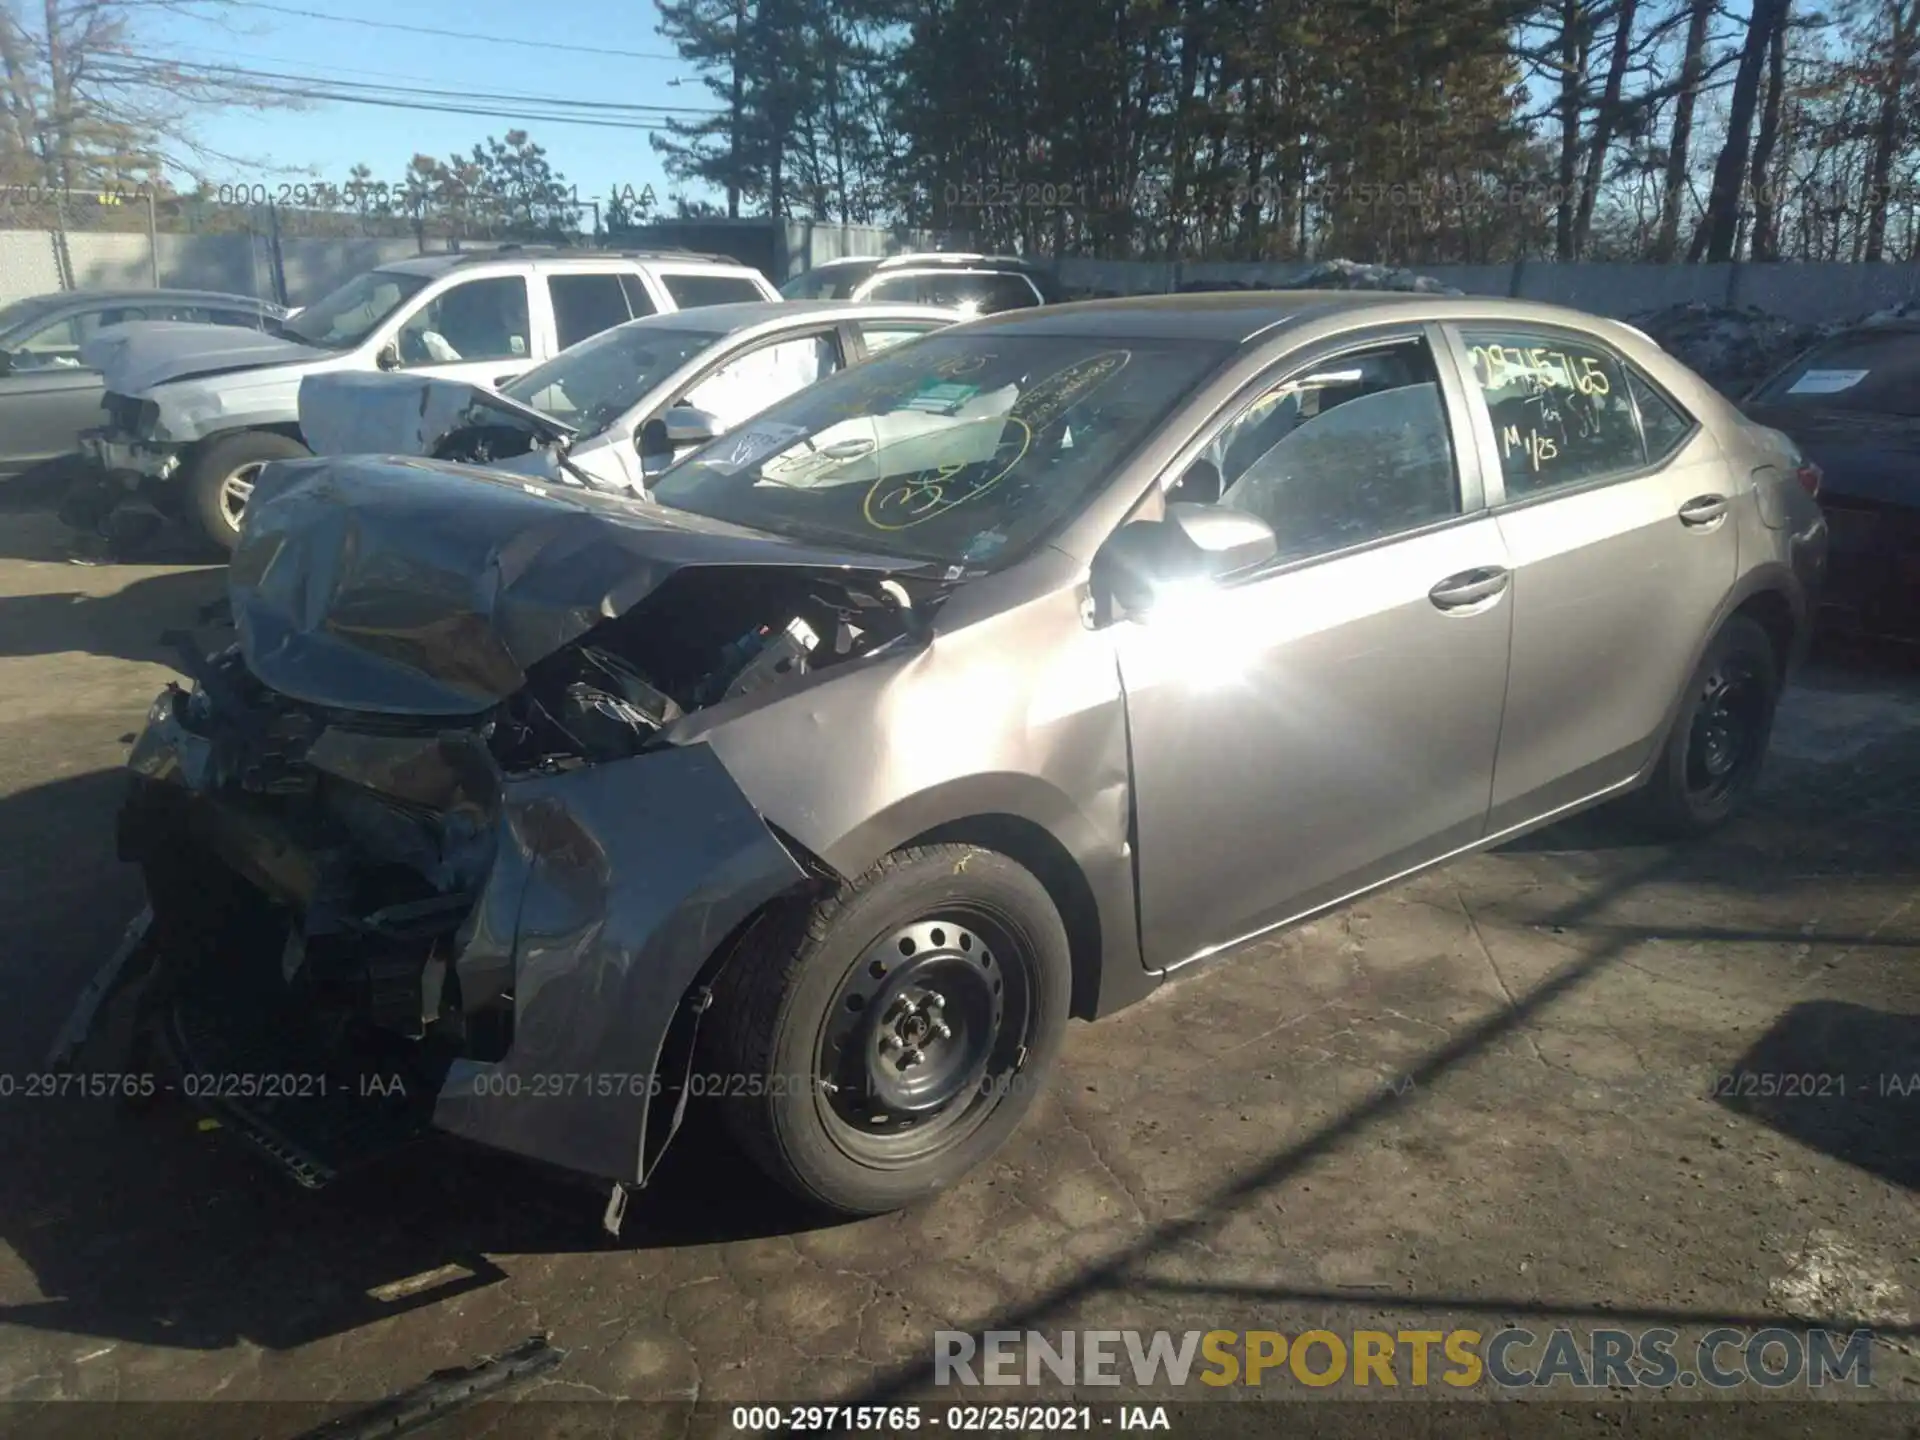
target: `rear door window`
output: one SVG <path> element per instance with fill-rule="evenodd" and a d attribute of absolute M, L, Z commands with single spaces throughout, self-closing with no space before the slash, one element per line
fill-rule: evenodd
<path fill-rule="evenodd" d="M 745 276 L 717 274 L 699 274 L 664 272 L 659 277 L 677 308 L 688 309 L 711 305 L 754 301 L 766 298 L 758 286 Z"/>
<path fill-rule="evenodd" d="M 1462 330 L 1478 391 L 1490 411 L 1507 500 L 1516 500 L 1645 467 L 1647 456 L 1623 364 L 1605 348 L 1554 332 Z"/>
<path fill-rule="evenodd" d="M 1920 334 L 1891 330 L 1882 334 L 1862 333 L 1839 337 L 1809 351 L 1751 396 L 1755 403 L 1787 409 L 1832 410 L 1920 417 Z"/>
<path fill-rule="evenodd" d="M 553 308 L 558 348 L 565 349 L 602 331 L 632 318 L 620 276 L 610 273 L 554 274 L 547 278 Z"/>

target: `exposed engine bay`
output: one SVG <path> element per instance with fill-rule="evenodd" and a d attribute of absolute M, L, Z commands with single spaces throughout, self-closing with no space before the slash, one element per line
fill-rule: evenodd
<path fill-rule="evenodd" d="M 494 752 L 509 771 L 577 760 L 606 761 L 639 753 L 681 716 L 867 654 L 912 633 L 921 618 L 898 581 L 841 583 L 766 572 L 717 570 L 683 571 L 638 611 L 599 627 L 579 642 L 529 669 L 527 687 L 506 703 L 494 744 Z M 648 620 L 663 607 L 671 607 L 672 624 Z"/>

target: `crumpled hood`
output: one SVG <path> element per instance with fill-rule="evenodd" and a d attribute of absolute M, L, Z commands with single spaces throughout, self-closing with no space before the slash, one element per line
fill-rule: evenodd
<path fill-rule="evenodd" d="M 432 457 L 441 443 L 456 432 L 477 427 L 499 427 L 530 434 L 537 442 L 570 438 L 573 428 L 498 392 L 466 382 L 384 372 L 332 371 L 303 377 L 299 393 L 299 423 L 308 447 L 319 455 L 375 454 Z"/>
<path fill-rule="evenodd" d="M 1750 419 L 1788 435 L 1822 471 L 1821 495 L 1920 510 L 1920 419 L 1808 408 L 1748 405 L 1742 408 Z"/>
<path fill-rule="evenodd" d="M 634 500 L 542 484 L 500 472 L 429 460 L 362 456 L 273 463 L 261 473 L 228 574 L 233 614 L 247 666 L 267 686 L 296 700 L 372 713 L 454 716 L 481 713 L 523 687 L 526 669 L 604 621 L 624 614 L 681 569 L 697 566 L 781 567 L 838 576 L 926 571 L 928 562 L 809 546 Z"/>
<path fill-rule="evenodd" d="M 335 353 L 250 328 L 187 322 L 139 321 L 108 327 L 81 346 L 83 363 L 101 372 L 108 392 L 138 397 L 156 385 L 186 377 L 276 365 L 326 361 Z"/>

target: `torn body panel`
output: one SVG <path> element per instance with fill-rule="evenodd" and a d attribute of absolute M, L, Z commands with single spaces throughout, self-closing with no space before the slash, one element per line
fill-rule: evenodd
<path fill-rule="evenodd" d="M 623 1184 L 638 1183 L 663 1142 L 647 1116 L 678 1117 L 661 1057 L 683 1007 L 737 930 L 809 875 L 690 720 L 833 691 L 828 681 L 866 668 L 899 671 L 926 640 L 910 594 L 938 589 L 876 555 L 845 557 L 688 517 L 635 520 L 627 507 L 565 503 L 541 488 L 395 461 L 314 461 L 270 473 L 229 582 L 241 640 L 212 661 L 186 656 L 195 689 L 164 691 L 128 759 L 135 783 L 120 818 L 121 855 L 142 865 L 154 921 L 143 948 L 156 959 L 145 1005 L 175 1066 L 192 1073 L 285 1073 L 329 1077 L 315 1094 L 223 1097 L 222 1114 L 309 1184 L 430 1127 Z M 421 493 L 443 482 L 471 490 L 434 525 L 407 522 Z M 858 747 L 817 767 L 821 774 L 857 760 Z"/>
<path fill-rule="evenodd" d="M 135 789 L 121 816 L 122 856 L 142 864 L 154 917 L 155 987 L 148 1003 L 177 1068 L 197 1075 L 201 1094 L 238 1050 L 272 1054 L 263 1073 L 306 1077 L 271 1094 L 214 1095 L 239 1128 L 313 1184 L 433 1127 L 574 1171 L 633 1184 L 641 1181 L 649 1104 L 676 1082 L 655 1072 L 678 1006 L 724 940 L 765 904 L 807 878 L 705 745 L 666 748 L 601 766 L 501 778 L 478 734 L 368 735 L 333 725 L 287 748 L 289 711 L 260 696 L 272 718 L 249 730 L 212 721 L 210 707 L 176 690 L 164 695 L 134 753 Z"/>
<path fill-rule="evenodd" d="M 475 715 L 523 689 L 529 668 L 607 621 L 622 618 L 678 573 L 707 567 L 786 574 L 797 584 L 925 572 L 926 562 L 810 546 L 643 503 L 435 461 L 363 458 L 281 462 L 263 471 L 229 572 L 233 609 L 248 667 L 264 684 L 292 698 L 344 709 L 400 715 Z"/>
<path fill-rule="evenodd" d="M 656 1070 L 675 1011 L 711 955 L 763 905 L 806 881 L 806 874 L 755 813 L 709 748 L 696 746 L 666 750 L 603 767 L 513 782 L 507 787 L 499 861 L 480 906 L 484 919 L 455 966 L 477 991 L 509 978 L 514 990 L 513 1050 L 498 1062 L 456 1059 L 438 1096 L 433 1123 L 466 1138 L 601 1177 L 639 1184 L 649 1098 L 680 1081 Z M 515 914 L 510 953 L 501 946 L 507 913 Z"/>
<path fill-rule="evenodd" d="M 523 453 L 539 444 L 565 440 L 574 434 L 573 428 L 494 391 L 462 381 L 378 372 L 343 371 L 306 376 L 299 391 L 299 424 L 309 449 L 319 456 L 398 455 L 425 458 L 462 458 L 481 463 L 484 457 L 446 454 L 446 446 L 497 432 L 496 458 Z"/>

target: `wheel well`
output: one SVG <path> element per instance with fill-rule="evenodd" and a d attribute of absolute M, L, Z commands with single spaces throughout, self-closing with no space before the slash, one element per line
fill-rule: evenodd
<path fill-rule="evenodd" d="M 297 422 L 290 421 L 269 424 L 237 426 L 212 432 L 193 442 L 192 447 L 196 454 L 203 454 L 213 446 L 235 437 L 252 433 L 275 434 L 305 446 L 306 442 Z"/>
<path fill-rule="evenodd" d="M 1784 679 L 1793 654 L 1796 627 L 1792 607 L 1784 595 L 1777 590 L 1767 589 L 1748 597 L 1734 613 L 1757 622 L 1767 634 L 1774 650 L 1777 674 Z"/>
<path fill-rule="evenodd" d="M 1073 972 L 1070 1014 L 1084 1020 L 1093 1017 L 1099 993 L 1102 942 L 1098 911 L 1092 890 L 1077 862 L 1053 835 L 1033 821 L 1007 814 L 985 814 L 947 823 L 912 838 L 901 847 L 946 844 L 971 844 L 1003 854 L 1028 869 L 1041 883 L 1055 904 L 1067 933 Z"/>

